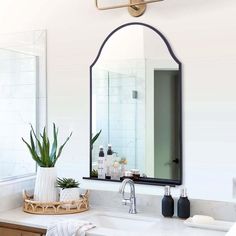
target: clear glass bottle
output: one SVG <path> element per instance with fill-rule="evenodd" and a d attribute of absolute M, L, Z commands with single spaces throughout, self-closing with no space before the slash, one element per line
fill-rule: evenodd
<path fill-rule="evenodd" d="M 120 180 L 120 176 L 119 163 L 118 161 L 114 161 L 113 166 L 112 175 L 112 179 L 116 180 Z"/>
<path fill-rule="evenodd" d="M 119 162 L 120 166 L 120 177 L 124 177 L 125 175 L 126 170 L 127 160 L 125 157 L 122 157 Z"/>
<path fill-rule="evenodd" d="M 126 168 L 126 166 L 123 162 L 121 165 L 120 172 L 120 176 L 123 177 L 125 176 Z"/>

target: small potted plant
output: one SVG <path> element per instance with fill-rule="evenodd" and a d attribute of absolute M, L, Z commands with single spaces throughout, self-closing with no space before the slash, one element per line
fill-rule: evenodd
<path fill-rule="evenodd" d="M 93 147 L 95 143 L 99 137 L 102 131 L 101 129 L 100 131 L 93 136 L 90 141 L 91 153 L 93 149 Z M 96 168 L 92 170 L 91 175 L 90 173 L 91 177 L 98 178 L 98 177 L 97 162 L 92 163 L 95 164 Z"/>
<path fill-rule="evenodd" d="M 79 199 L 80 198 L 79 183 L 79 182 L 74 179 L 70 178 L 57 178 L 57 187 L 61 188 L 60 189 L 60 201 L 63 202 L 74 201 Z M 73 207 L 73 205 L 71 204 L 65 204 L 66 207 Z"/>
<path fill-rule="evenodd" d="M 98 178 L 98 170 L 93 169 L 91 175 L 91 177 Z"/>
<path fill-rule="evenodd" d="M 53 123 L 53 144 L 50 143 L 45 126 L 42 135 L 41 133 L 39 139 L 36 134 L 31 124 L 30 139 L 30 143 L 26 142 L 24 138 L 22 138 L 23 142 L 25 143 L 28 148 L 33 159 L 38 165 L 35 185 L 34 196 L 34 201 L 47 202 L 52 202 L 57 201 L 58 196 L 57 191 L 56 184 L 57 174 L 55 166 L 56 163 L 61 154 L 64 147 L 70 138 L 72 134 L 72 132 L 62 145 L 58 148 L 58 129 Z"/>

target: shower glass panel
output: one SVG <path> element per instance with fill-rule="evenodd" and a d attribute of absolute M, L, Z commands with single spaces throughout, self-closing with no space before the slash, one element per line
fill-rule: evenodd
<path fill-rule="evenodd" d="M 144 166 L 144 144 L 141 140 L 145 131 L 145 128 L 140 121 L 140 119 L 145 119 L 145 113 L 143 109 L 145 102 L 145 89 L 141 82 L 144 78 L 131 73 L 118 73 L 111 70 L 96 68 L 93 75 L 97 77 L 94 81 L 93 88 L 93 121 L 93 135 L 101 128 L 102 132 L 98 140 L 93 147 L 93 169 L 97 169 L 97 161 L 99 145 L 103 145 L 107 151 L 107 144 L 111 144 L 113 150 L 116 154 L 118 162 L 121 158 L 125 158 L 128 160 L 127 169 L 140 168 L 140 166 Z"/>
<path fill-rule="evenodd" d="M 0 49 L 0 179 L 6 179 L 11 176 L 23 176 L 23 175 L 35 172 L 35 162 L 33 162 L 28 152 L 26 152 L 25 147 L 22 142 L 21 137 L 28 137 L 29 125 L 30 123 L 36 129 L 37 119 L 37 113 L 36 109 L 37 99 L 37 87 L 38 65 L 38 60 L 37 56 L 6 49 Z"/>

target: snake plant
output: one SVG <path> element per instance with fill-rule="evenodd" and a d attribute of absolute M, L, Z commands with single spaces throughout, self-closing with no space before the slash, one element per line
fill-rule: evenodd
<path fill-rule="evenodd" d="M 67 138 L 63 144 L 58 148 L 58 129 L 54 123 L 53 124 L 53 141 L 52 146 L 51 146 L 46 130 L 45 126 L 42 133 L 44 134 L 40 134 L 40 138 L 37 137 L 35 130 L 34 130 L 32 125 L 31 124 L 30 139 L 30 143 L 26 142 L 24 138 L 22 138 L 23 142 L 25 143 L 29 150 L 34 161 L 41 167 L 54 167 L 57 161 L 61 154 L 64 147 L 70 138 L 72 134 L 72 132 Z"/>

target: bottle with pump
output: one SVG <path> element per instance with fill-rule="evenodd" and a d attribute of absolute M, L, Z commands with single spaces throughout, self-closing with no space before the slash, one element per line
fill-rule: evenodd
<path fill-rule="evenodd" d="M 170 186 L 165 186 L 165 192 L 164 196 L 162 200 L 162 215 L 165 217 L 173 217 L 174 213 L 174 201 L 171 195 Z"/>
<path fill-rule="evenodd" d="M 113 156 L 112 145 L 110 144 L 108 144 L 108 147 L 106 161 L 106 179 L 111 179 L 112 165 L 113 160 Z"/>
<path fill-rule="evenodd" d="M 190 217 L 190 202 L 187 196 L 187 192 L 185 187 L 184 189 L 181 189 L 181 193 L 180 197 L 178 201 L 177 212 L 178 217 L 184 219 L 186 219 Z"/>
<path fill-rule="evenodd" d="M 103 146 L 101 146 L 99 147 L 100 151 L 99 149 L 98 165 L 98 178 L 101 179 L 105 179 L 105 157 L 103 149 Z"/>

